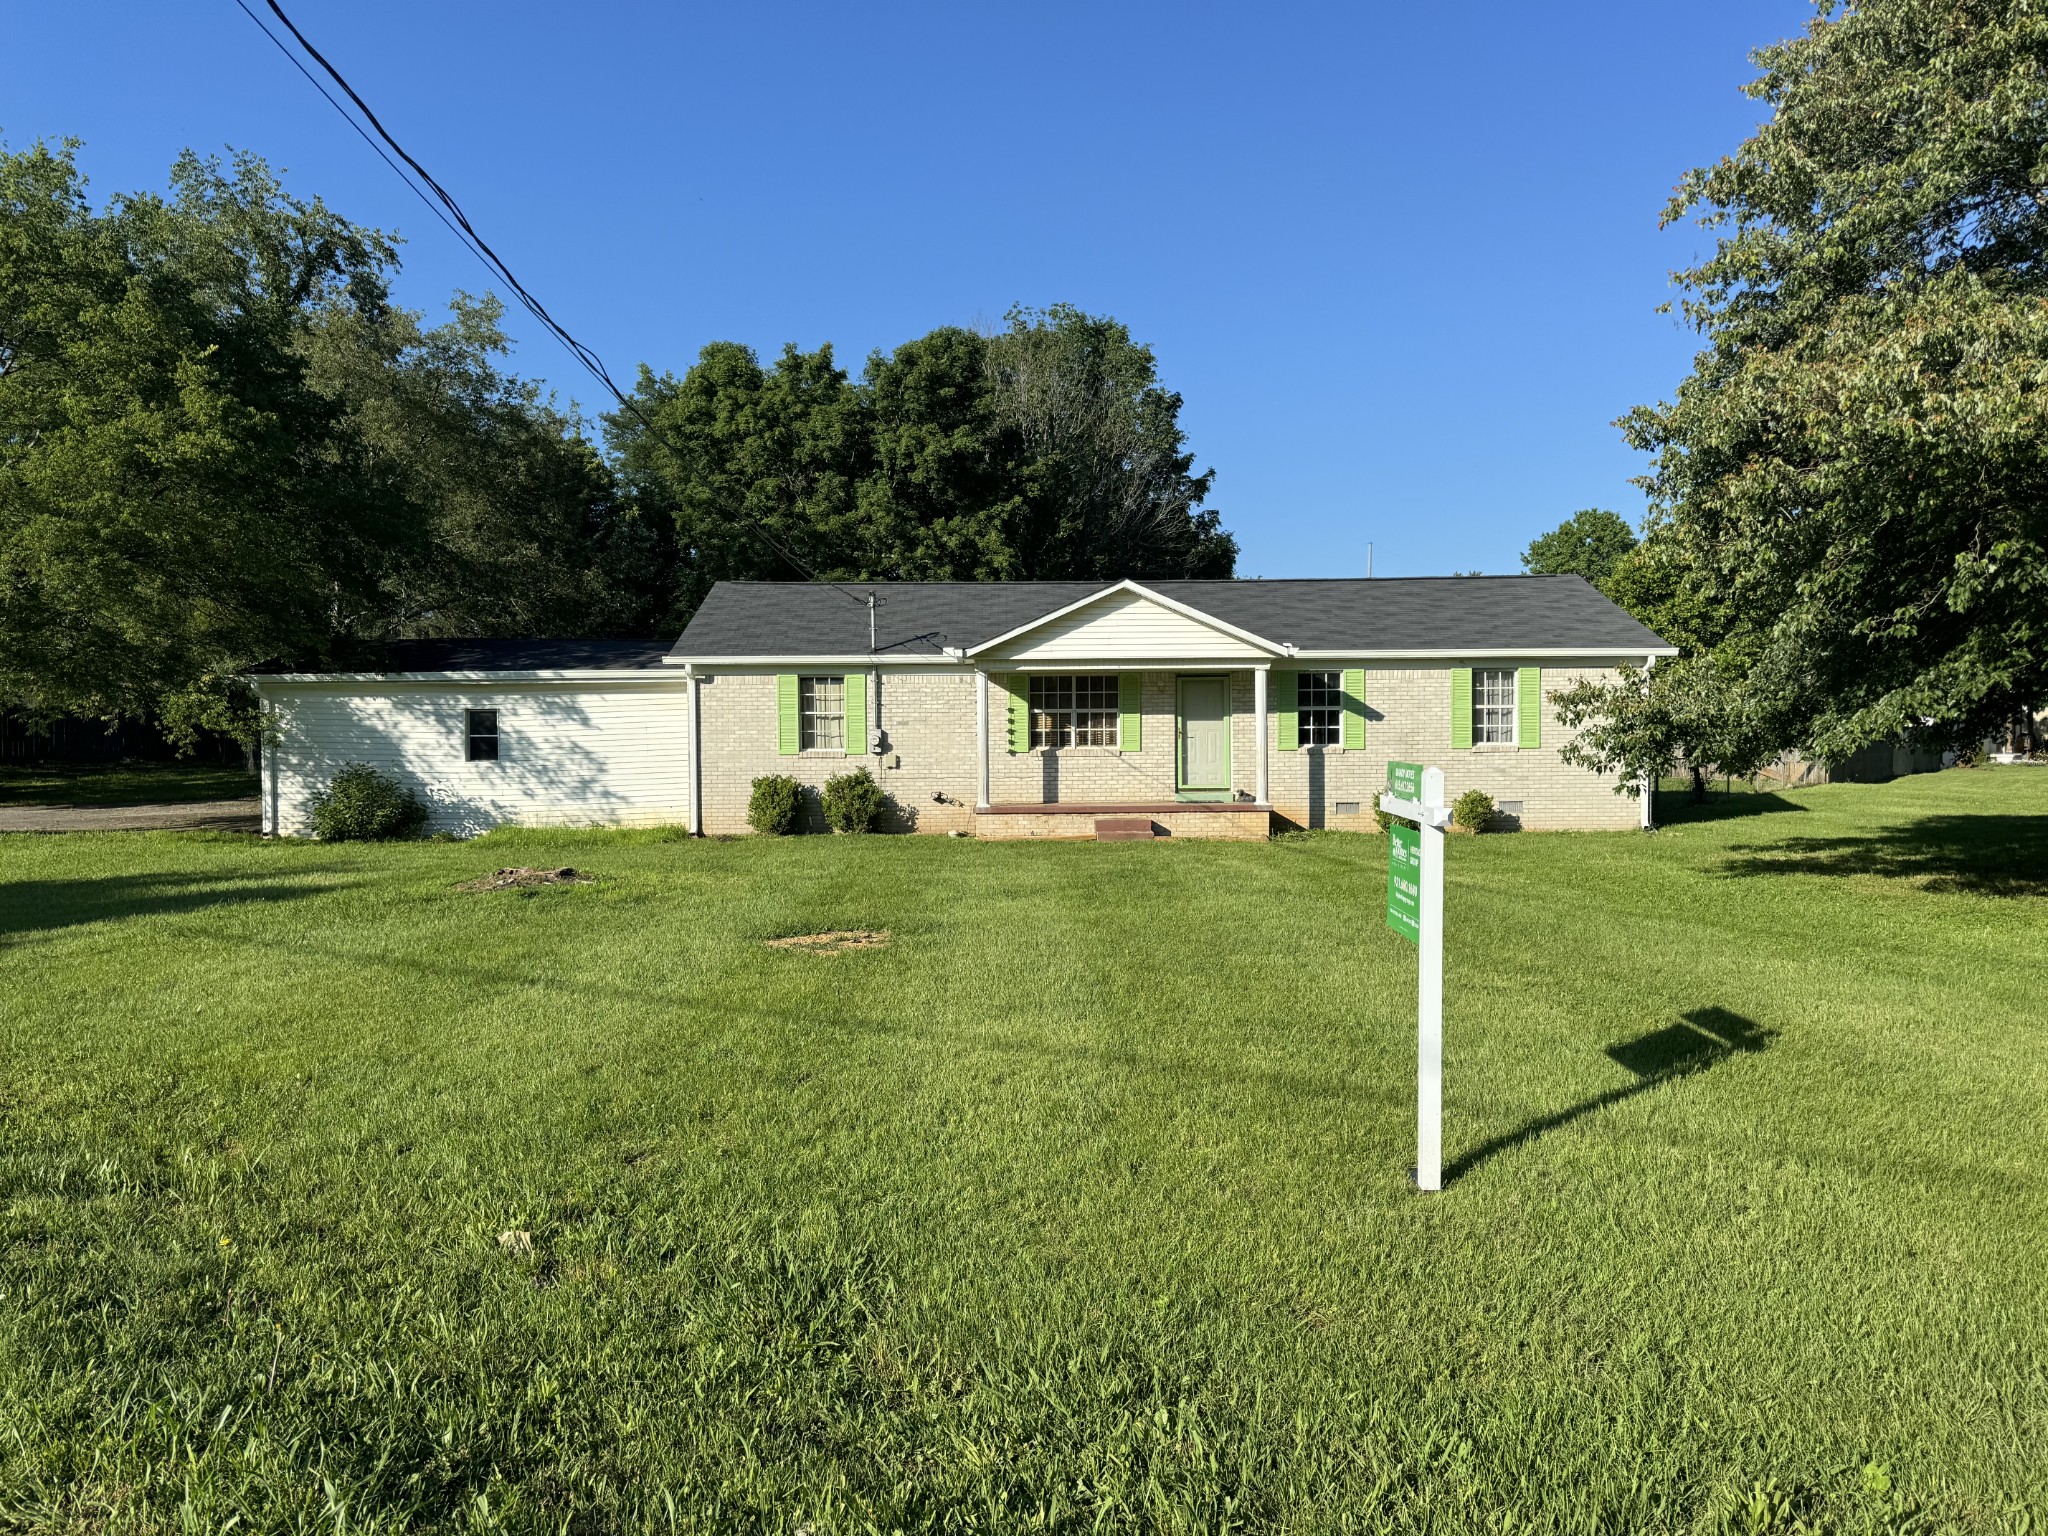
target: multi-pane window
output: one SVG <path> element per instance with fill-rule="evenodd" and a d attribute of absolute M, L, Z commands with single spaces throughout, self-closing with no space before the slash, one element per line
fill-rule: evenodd
<path fill-rule="evenodd" d="M 1335 747 L 1341 745 L 1342 690 L 1340 673 L 1336 671 L 1298 673 L 1297 707 L 1299 744 L 1304 747 L 1317 746 Z"/>
<path fill-rule="evenodd" d="M 494 709 L 465 709 L 466 761 L 496 761 L 499 757 L 498 712 Z"/>
<path fill-rule="evenodd" d="M 1512 669 L 1474 669 L 1472 704 L 1473 711 L 1472 738 L 1475 744 L 1514 744 L 1516 739 L 1516 672 Z"/>
<path fill-rule="evenodd" d="M 1119 746 L 1119 680 L 1116 674 L 1086 674 L 1075 676 L 1035 676 L 1030 679 L 1031 745 L 1034 749 L 1070 746 Z"/>
<path fill-rule="evenodd" d="M 844 676 L 806 676 L 799 679 L 800 746 L 804 750 L 844 750 L 846 746 L 845 681 Z"/>

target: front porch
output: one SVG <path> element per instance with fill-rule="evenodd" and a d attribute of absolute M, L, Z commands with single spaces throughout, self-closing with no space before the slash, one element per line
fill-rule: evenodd
<path fill-rule="evenodd" d="M 1268 791 L 1270 736 L 1265 667 L 1122 665 L 1112 674 L 1098 662 L 1080 662 L 1049 670 L 982 672 L 977 677 L 978 792 L 973 817 L 975 835 L 986 838 L 1192 837 L 1249 840 L 1269 836 L 1273 819 Z M 1078 702 L 1069 709 L 1044 707 L 1069 698 L 1102 701 L 1092 714 Z"/>
<path fill-rule="evenodd" d="M 974 668 L 977 784 L 973 817 L 976 834 L 989 838 L 1166 836 L 1259 839 L 1271 832 L 1269 669 L 1293 650 L 1125 582 L 958 654 Z"/>

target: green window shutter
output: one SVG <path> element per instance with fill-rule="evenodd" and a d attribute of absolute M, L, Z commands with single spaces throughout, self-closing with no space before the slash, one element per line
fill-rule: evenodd
<path fill-rule="evenodd" d="M 1468 667 L 1451 669 L 1451 745 L 1454 750 L 1470 749 L 1473 744 L 1473 690 L 1472 669 Z"/>
<path fill-rule="evenodd" d="M 778 755 L 796 755 L 800 752 L 799 699 L 798 677 L 792 673 L 777 676 L 778 731 Z"/>
<path fill-rule="evenodd" d="M 1533 749 L 1541 747 L 1541 669 L 1537 667 L 1523 667 L 1518 670 L 1517 683 L 1518 725 L 1518 746 L 1522 749 Z"/>
<path fill-rule="evenodd" d="M 1341 726 L 1343 748 L 1347 750 L 1361 750 L 1365 744 L 1365 716 L 1364 711 L 1365 675 L 1364 668 L 1345 669 L 1342 675 L 1343 707 Z"/>
<path fill-rule="evenodd" d="M 1272 673 L 1277 713 L 1277 750 L 1292 751 L 1299 749 L 1299 717 L 1298 712 L 1299 674 L 1291 671 L 1280 671 Z"/>
<path fill-rule="evenodd" d="M 1129 753 L 1142 751 L 1142 673 L 1119 673 L 1118 687 L 1119 701 L 1119 751 Z"/>
<path fill-rule="evenodd" d="M 1014 753 L 1024 753 L 1030 751 L 1030 741 L 1028 693 L 1028 678 L 1020 674 L 1006 679 L 1009 750 Z"/>
<path fill-rule="evenodd" d="M 867 752 L 868 678 L 866 673 L 847 674 L 844 680 L 844 707 L 846 752 L 850 755 L 863 755 Z"/>

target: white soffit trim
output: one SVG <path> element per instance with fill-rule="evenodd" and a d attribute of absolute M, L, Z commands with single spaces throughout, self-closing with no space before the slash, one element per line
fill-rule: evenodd
<path fill-rule="evenodd" d="M 1134 594 L 1220 633 L 1224 633 L 1276 655 L 1292 654 L 1288 647 L 1227 623 L 1204 611 L 1156 592 L 1131 579 L 1125 579 L 1081 599 L 1038 617 L 1023 625 L 967 649 L 966 656 L 975 657 L 1070 615 L 1105 598 L 1121 593 Z"/>
<path fill-rule="evenodd" d="M 1615 657 L 1622 658 L 1673 656 L 1680 654 L 1676 647 L 1650 648 L 1635 646 L 1514 647 L 1510 648 L 1439 650 L 1404 649 L 1400 650 L 1301 650 L 1293 653 L 1296 660 L 1453 660 L 1469 658 L 1493 659 L 1535 658 L 1546 659 L 1595 658 Z"/>
<path fill-rule="evenodd" d="M 553 682 L 589 682 L 610 681 L 666 684 L 682 682 L 681 678 L 657 668 L 614 669 L 382 672 L 261 674 L 248 677 L 255 688 L 279 684 L 432 683 Z"/>
<path fill-rule="evenodd" d="M 682 668 L 728 667 L 773 668 L 816 668 L 865 669 L 880 667 L 908 667 L 953 669 L 962 665 L 957 658 L 936 654 L 893 655 L 864 653 L 841 655 L 784 655 L 760 653 L 724 656 L 669 656 L 665 665 Z"/>
<path fill-rule="evenodd" d="M 1310 661 L 1434 661 L 1476 658 L 1570 659 L 1639 658 L 1678 655 L 1676 647 L 1656 648 L 1591 646 L 1478 650 L 1377 650 L 1356 648 L 1276 652 L 1276 662 L 1252 661 L 1241 656 L 1210 659 L 1179 657 L 1159 659 L 1129 658 L 1095 661 L 1053 661 L 1000 664 L 1000 671 L 1063 673 L 1086 671 L 1189 671 L 1265 667 L 1281 660 Z M 987 664 L 940 655 L 752 655 L 669 657 L 668 664 L 679 668 L 822 669 L 916 668 L 930 671 L 970 673 Z"/>

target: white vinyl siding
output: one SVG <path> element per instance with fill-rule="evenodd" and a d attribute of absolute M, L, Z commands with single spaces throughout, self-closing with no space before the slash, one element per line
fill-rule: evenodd
<path fill-rule="evenodd" d="M 689 760 L 687 695 L 679 679 L 659 685 L 348 685 L 274 686 L 269 692 L 280 740 L 264 752 L 274 766 L 277 830 L 287 835 L 309 835 L 309 802 L 347 762 L 365 762 L 409 784 L 430 807 L 430 829 L 472 834 L 502 823 L 561 826 L 681 824 L 687 819 Z M 470 710 L 494 711 L 501 756 L 495 761 L 467 760 Z"/>
<path fill-rule="evenodd" d="M 1087 606 L 1075 613 L 1022 636 L 1002 649 L 1004 659 L 1021 664 L 1044 661 L 1098 664 L 1127 660 L 1264 658 L 1267 653 L 1230 634 L 1132 593 L 1119 593 Z"/>

